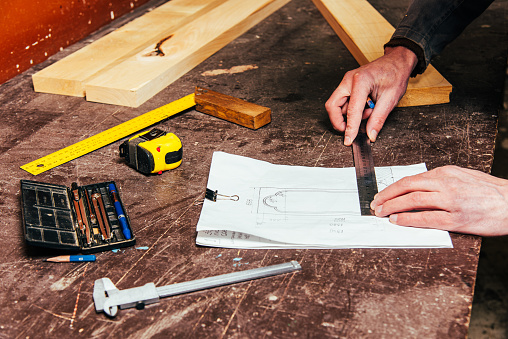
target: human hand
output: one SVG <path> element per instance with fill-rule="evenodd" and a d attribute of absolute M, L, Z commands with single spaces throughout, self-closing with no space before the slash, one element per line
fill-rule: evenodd
<path fill-rule="evenodd" d="M 345 133 L 344 144 L 347 146 L 351 145 L 357 134 L 362 119 L 369 119 L 366 126 L 369 139 L 374 142 L 387 117 L 405 93 L 410 75 L 418 61 L 414 53 L 404 47 L 385 48 L 385 55 L 374 61 L 346 73 L 342 81 L 325 104 L 331 123 L 335 129 Z M 375 102 L 375 109 L 365 108 L 366 102 L 369 95 Z M 346 122 L 343 115 L 347 116 Z"/>
<path fill-rule="evenodd" d="M 389 186 L 377 194 L 372 202 L 371 207 L 379 218 L 389 216 L 389 221 L 397 225 L 429 228 L 436 228 L 454 232 L 474 234 L 484 236 L 508 235 L 508 180 L 498 178 L 478 171 L 452 166 L 445 166 L 420 174 L 404 178 Z"/>

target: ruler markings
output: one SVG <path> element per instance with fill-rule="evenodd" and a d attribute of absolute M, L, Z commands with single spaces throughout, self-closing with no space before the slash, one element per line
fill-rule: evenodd
<path fill-rule="evenodd" d="M 161 121 L 194 106 L 195 105 L 194 94 L 189 95 L 127 121 L 100 133 L 36 160 L 22 166 L 20 168 L 34 175 L 39 174 L 82 156 L 107 145 L 127 136 Z"/>
<path fill-rule="evenodd" d="M 378 192 L 371 146 L 370 141 L 365 131 L 365 126 L 363 122 L 359 131 L 352 145 L 354 162 L 355 166 L 357 181 L 358 192 L 360 204 L 361 215 L 367 216 L 370 215 L 374 215 L 373 211 L 370 208 L 370 204 L 374 197 Z"/>

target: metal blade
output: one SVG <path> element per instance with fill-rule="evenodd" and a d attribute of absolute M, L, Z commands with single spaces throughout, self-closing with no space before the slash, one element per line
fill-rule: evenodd
<path fill-rule="evenodd" d="M 366 133 L 365 121 L 363 121 L 357 136 L 353 142 L 352 146 L 354 162 L 356 171 L 357 183 L 359 199 L 360 203 L 361 215 L 365 216 L 374 215 L 374 212 L 370 209 L 370 204 L 378 192 L 373 159 L 372 154 L 371 143 Z"/>

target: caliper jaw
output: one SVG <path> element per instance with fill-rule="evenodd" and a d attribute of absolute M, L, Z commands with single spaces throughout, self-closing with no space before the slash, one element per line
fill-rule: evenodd
<path fill-rule="evenodd" d="M 120 309 L 124 309 L 134 307 L 141 310 L 145 305 L 158 302 L 159 300 L 159 295 L 154 283 L 148 283 L 142 286 L 119 291 L 109 278 L 103 278 L 95 281 L 93 295 L 96 312 L 103 312 L 111 317 L 115 317 L 119 307 Z"/>

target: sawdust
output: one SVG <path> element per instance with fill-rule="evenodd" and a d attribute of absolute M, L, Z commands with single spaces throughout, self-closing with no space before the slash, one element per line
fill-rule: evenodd
<path fill-rule="evenodd" d="M 256 65 L 242 65 L 240 66 L 234 66 L 228 69 L 215 69 L 217 70 L 206 71 L 201 74 L 203 76 L 213 76 L 223 74 L 231 74 L 240 73 L 258 68 L 258 66 Z"/>
<path fill-rule="evenodd" d="M 64 290 L 74 282 L 77 278 L 77 276 L 73 276 L 75 277 L 64 277 L 59 280 L 55 282 L 50 286 L 50 290 L 53 291 L 59 291 Z"/>

